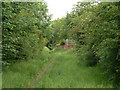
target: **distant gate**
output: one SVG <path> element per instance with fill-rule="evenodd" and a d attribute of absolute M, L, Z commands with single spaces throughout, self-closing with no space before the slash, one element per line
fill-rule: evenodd
<path fill-rule="evenodd" d="M 69 49 L 74 48 L 74 45 L 62 45 L 58 46 L 58 48 Z"/>

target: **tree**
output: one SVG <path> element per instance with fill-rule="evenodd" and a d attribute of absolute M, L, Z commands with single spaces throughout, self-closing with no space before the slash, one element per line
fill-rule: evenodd
<path fill-rule="evenodd" d="M 3 27 L 2 31 L 3 35 L 2 33 L 3 41 L 2 39 L 3 53 L 3 60 L 13 60 L 26 59 L 30 57 L 34 58 L 36 56 L 34 55 L 39 55 L 39 54 L 42 50 L 42 49 L 46 42 L 44 35 L 45 35 L 44 31 L 46 30 L 49 25 L 50 17 L 47 13 L 47 6 L 45 2 L 43 1 L 39 2 L 2 2 L 2 27 Z"/>

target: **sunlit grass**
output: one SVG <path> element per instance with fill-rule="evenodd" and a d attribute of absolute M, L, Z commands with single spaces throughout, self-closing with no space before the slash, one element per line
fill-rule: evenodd
<path fill-rule="evenodd" d="M 81 62 L 78 57 L 74 55 L 74 53 L 70 50 L 66 51 L 61 50 L 59 51 L 55 51 L 57 52 L 53 53 L 54 57 L 56 60 L 53 66 L 46 72 L 44 76 L 43 75 L 35 85 L 34 87 L 37 88 L 112 88 L 112 83 L 107 81 L 106 82 L 105 76 L 101 75 L 97 67 L 86 67 L 85 65 L 79 64 L 78 63 L 78 59 L 82 64 L 82 60 Z"/>
<path fill-rule="evenodd" d="M 48 52 L 44 51 L 43 51 L 41 56 L 40 54 L 40 57 L 35 58 L 37 59 L 33 59 L 25 61 L 21 61 L 17 63 L 16 63 L 13 65 L 9 66 L 9 68 L 5 68 L 3 71 L 2 80 L 2 87 L 5 88 L 28 88 L 32 82 L 35 77 L 37 73 L 41 72 L 44 67 L 48 64 L 49 64 L 52 59 L 49 54 Z"/>
<path fill-rule="evenodd" d="M 0 71 L 0 89 L 2 89 L 2 73 Z"/>
<path fill-rule="evenodd" d="M 106 77 L 101 74 L 99 70 L 99 67 L 88 67 L 84 64 L 82 60 L 80 60 L 78 56 L 77 56 L 73 53 L 73 49 L 69 50 L 56 50 L 50 54 L 47 52 L 46 51 L 41 54 L 43 55 L 36 59 L 27 61 L 23 61 L 19 63 L 16 63 L 8 68 L 4 69 L 3 74 L 3 78 L 2 82 L 3 88 L 30 88 L 30 86 L 35 78 L 35 76 L 39 73 L 53 60 L 55 60 L 55 61 L 51 67 L 42 75 L 34 85 L 33 87 L 36 88 L 111 88 L 113 87 L 111 82 L 106 81 Z M 51 56 L 53 57 L 50 57 Z"/>

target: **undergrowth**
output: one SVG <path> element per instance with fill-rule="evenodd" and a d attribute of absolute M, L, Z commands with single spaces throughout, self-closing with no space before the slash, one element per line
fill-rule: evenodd
<path fill-rule="evenodd" d="M 106 80 L 106 76 L 100 73 L 102 72 L 99 71 L 99 67 L 87 67 L 82 59 L 80 61 L 80 58 L 75 54 L 73 49 L 69 50 L 57 50 L 53 53 L 52 54 L 54 57 L 56 61 L 55 62 L 51 68 L 40 78 L 39 78 L 38 82 L 34 85 L 34 88 L 113 88 L 112 83 Z"/>
<path fill-rule="evenodd" d="M 39 57 L 34 58 L 36 59 L 27 60 L 25 61 L 21 60 L 11 64 L 6 67 L 3 67 L 2 82 L 2 87 L 5 88 L 28 88 L 30 84 L 31 84 L 37 73 L 41 72 L 45 66 L 51 62 L 52 60 L 52 56 L 51 58 L 49 53 L 50 52 L 48 52 L 44 50 L 39 56 Z"/>

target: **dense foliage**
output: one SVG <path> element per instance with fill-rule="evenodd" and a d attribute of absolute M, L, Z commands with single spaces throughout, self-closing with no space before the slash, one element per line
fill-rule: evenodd
<path fill-rule="evenodd" d="M 50 31 L 48 32 L 52 35 L 49 35 L 52 37 L 48 38 L 48 42 L 49 41 L 47 45 L 50 49 L 52 49 L 57 45 L 64 44 L 64 42 L 63 41 L 68 38 L 68 37 L 69 23 L 67 19 L 65 18 L 61 18 L 63 19 L 59 19 L 52 21 L 51 25 L 49 29 Z"/>
<path fill-rule="evenodd" d="M 76 42 L 76 49 L 78 54 L 83 61 L 84 62 L 85 61 L 87 66 L 99 66 L 104 73 L 102 73 L 108 75 L 108 79 L 111 80 L 113 80 L 114 84 L 119 86 L 120 84 L 120 42 L 120 33 L 119 29 L 120 29 L 118 26 L 120 19 L 118 5 L 119 7 L 119 3 L 115 2 L 114 3 L 110 2 L 111 3 L 106 2 L 99 3 L 83 2 L 85 3 L 78 2 L 76 6 L 74 7 L 72 12 L 67 14 L 61 26 L 61 20 L 63 20 L 64 19 L 59 20 L 55 23 L 53 28 L 56 29 L 57 29 L 56 32 L 59 32 L 57 31 L 58 29 L 60 33 L 57 33 L 54 35 L 58 41 L 63 40 L 62 38 L 59 38 L 60 34 L 63 33 L 64 33 L 64 29 L 65 29 L 68 34 L 67 33 L 66 38 L 73 38 Z M 68 29 L 62 28 L 67 26 L 67 28 Z M 64 23 L 69 23 L 67 24 L 65 25 Z"/>
<path fill-rule="evenodd" d="M 33 58 L 40 54 L 40 53 L 45 45 L 47 41 L 46 37 L 45 36 L 45 31 L 49 25 L 50 23 L 50 16 L 46 13 L 48 12 L 46 3 L 43 1 L 39 2 L 2 2 L 2 37 L 3 55 L 2 54 L 3 61 L 5 60 L 7 61 L 24 59 Z"/>
<path fill-rule="evenodd" d="M 72 23 L 73 27 L 71 29 L 73 37 L 76 40 L 77 44 L 77 49 L 79 53 L 83 52 L 83 54 L 82 54 L 86 61 L 88 66 L 93 66 L 97 64 L 99 65 L 100 63 L 100 67 L 104 70 L 104 74 L 108 74 L 110 80 L 112 80 L 116 83 L 120 85 L 120 52 L 119 43 L 120 43 L 119 39 L 120 32 L 118 27 L 119 21 L 119 13 L 118 4 L 120 3 L 100 3 L 97 5 L 92 5 L 92 3 L 78 3 L 78 4 L 75 9 L 74 14 L 70 14 L 75 16 L 72 19 Z"/>
<path fill-rule="evenodd" d="M 50 22 L 50 15 L 47 14 L 47 7 L 46 2 L 43 1 L 39 2 L 7 2 L 3 2 L 2 5 L 2 41 L 3 51 L 2 49 L 3 54 L 2 59 L 3 57 L 3 61 L 8 61 L 24 59 L 26 60 L 30 58 L 34 58 L 37 56 L 39 56 L 44 46 L 46 46 L 50 49 L 52 49 L 57 45 L 64 45 L 63 41 L 66 39 L 71 38 L 75 40 L 76 42 L 76 51 L 78 55 L 79 55 L 81 60 L 86 63 L 87 66 L 97 66 L 101 69 L 103 74 L 108 75 L 108 80 L 112 80 L 114 84 L 114 86 L 120 86 L 120 30 L 119 32 L 120 27 L 119 26 L 118 27 L 120 19 L 118 6 L 119 8 L 120 4 L 120 3 L 114 2 L 95 3 L 89 2 L 83 2 L 85 3 L 78 2 L 77 4 L 70 13 L 67 13 L 66 17 Z"/>

